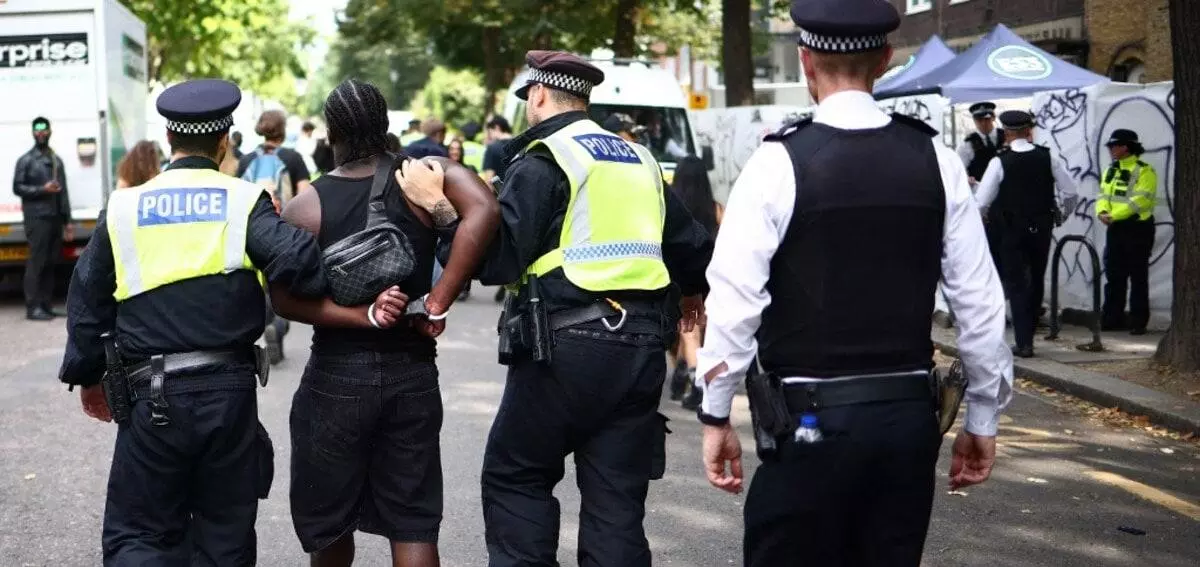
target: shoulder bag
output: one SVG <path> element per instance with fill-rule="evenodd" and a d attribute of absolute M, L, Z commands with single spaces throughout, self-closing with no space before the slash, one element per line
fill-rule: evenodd
<path fill-rule="evenodd" d="M 382 291 L 408 278 L 413 272 L 415 265 L 414 252 L 405 234 L 387 218 L 384 195 L 396 158 L 390 154 L 382 154 L 373 179 L 368 205 L 368 216 L 365 229 L 342 239 L 323 250 L 323 264 L 330 283 L 331 297 L 338 305 L 349 306 L 362 305 L 373 301 Z"/>

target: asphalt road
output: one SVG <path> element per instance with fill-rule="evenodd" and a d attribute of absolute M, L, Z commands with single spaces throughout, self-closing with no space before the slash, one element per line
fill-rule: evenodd
<path fill-rule="evenodd" d="M 991 481 L 957 495 L 938 489 L 924 565 L 1179 566 L 1200 564 L 1200 448 L 1195 444 L 1156 437 L 1140 429 L 1113 427 L 1083 415 L 1069 399 L 1022 389 L 1016 396 L 1001 426 L 1001 454 Z M 0 567 L 98 565 L 105 484 L 115 428 L 84 417 L 76 397 L 55 381 L 65 335 L 64 323 L 27 323 L 18 299 L 0 300 L 0 518 Z M 504 372 L 495 362 L 495 307 L 488 289 L 477 289 L 473 299 L 456 307 L 439 348 L 446 418 L 442 438 L 446 491 L 440 549 L 446 566 L 486 565 L 478 483 L 483 445 L 503 387 Z M 646 526 L 657 565 L 713 566 L 741 564 L 741 497 L 724 494 L 706 484 L 699 458 L 700 424 L 666 399 L 663 411 L 673 418 L 666 478 L 651 485 Z M 270 498 L 259 508 L 259 564 L 295 567 L 307 564 L 293 533 L 287 504 L 288 407 L 307 356 L 308 329 L 296 326 L 286 345 L 287 359 L 272 371 L 271 386 L 260 393 L 261 418 L 276 442 L 277 477 Z M 578 497 L 568 459 L 568 474 L 556 493 L 563 502 L 560 559 L 564 565 L 575 565 Z M 387 544 L 375 536 L 359 536 L 359 565 L 387 565 Z M 751 470 L 755 463 L 743 399 L 735 410 Z M 939 464 L 939 481 L 944 487 L 949 441 Z M 1130 535 L 1117 527 L 1137 528 L 1146 535 Z"/>

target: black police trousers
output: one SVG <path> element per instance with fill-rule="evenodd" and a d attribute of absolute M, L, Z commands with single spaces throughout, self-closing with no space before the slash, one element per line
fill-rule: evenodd
<path fill-rule="evenodd" d="M 557 566 L 561 506 L 553 495 L 554 486 L 564 477 L 564 458 L 573 453 L 581 499 L 577 555 L 579 566 L 650 567 L 651 555 L 642 524 L 649 481 L 662 472 L 656 455 L 664 444 L 665 426 L 657 411 L 665 376 L 664 344 L 660 335 L 613 333 L 597 328 L 558 330 L 550 364 L 535 363 L 522 355 L 510 367 L 503 396 L 488 439 L 482 474 L 482 500 L 490 567 Z"/>
<path fill-rule="evenodd" d="M 52 300 L 55 283 L 55 268 L 60 257 L 62 249 L 64 223 L 56 217 L 48 218 L 25 218 L 24 229 L 29 245 L 29 255 L 26 263 L 23 281 L 23 288 L 26 306 L 30 308 L 48 306 Z"/>
<path fill-rule="evenodd" d="M 902 401 L 834 407 L 816 412 L 825 440 L 811 444 L 781 443 L 777 456 L 762 463 L 755 472 L 744 507 L 744 566 L 771 567 L 802 565 L 829 567 L 919 566 L 933 503 L 936 464 L 941 437 L 932 401 Z"/>
<path fill-rule="evenodd" d="M 1105 327 L 1143 329 L 1147 326 L 1150 317 L 1149 296 L 1149 265 L 1155 237 L 1155 222 L 1152 216 L 1147 220 L 1125 220 L 1112 223 L 1108 226 L 1104 254 L 1104 264 L 1107 278 L 1103 309 L 1103 323 Z M 1127 291 L 1129 303 L 1129 321 L 1124 320 Z"/>
<path fill-rule="evenodd" d="M 1051 244 L 1051 230 L 1049 226 L 1031 228 L 1023 223 L 1001 228 L 997 237 L 1000 244 L 1000 274 L 1012 311 L 1012 324 L 1016 346 L 1032 348 L 1035 328 L 1044 293 L 1044 280 Z"/>
<path fill-rule="evenodd" d="M 150 401 L 136 401 L 131 419 L 119 428 L 111 467 L 103 529 L 104 566 L 247 566 L 256 564 L 256 541 L 255 524 L 259 498 L 266 496 L 273 471 L 269 441 L 257 418 L 256 392 L 252 387 L 233 391 L 210 391 L 167 395 L 169 425 L 152 425 Z M 202 375 L 179 380 L 206 380 Z"/>

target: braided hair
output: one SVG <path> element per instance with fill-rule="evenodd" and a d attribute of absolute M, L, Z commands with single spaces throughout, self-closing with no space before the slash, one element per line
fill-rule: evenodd
<path fill-rule="evenodd" d="M 387 132 L 389 124 L 386 101 L 378 88 L 371 84 L 349 78 L 332 91 L 325 102 L 324 111 L 330 141 L 347 149 L 346 153 L 339 156 L 336 166 L 384 153 L 388 148 Z"/>

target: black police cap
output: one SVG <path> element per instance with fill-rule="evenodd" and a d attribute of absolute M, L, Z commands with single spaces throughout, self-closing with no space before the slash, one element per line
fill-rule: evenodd
<path fill-rule="evenodd" d="M 799 28 L 799 44 L 815 51 L 834 53 L 854 53 L 881 48 L 887 45 L 887 34 L 897 29 L 900 24 L 900 15 L 892 3 L 885 0 L 793 0 L 790 15 Z"/>
<path fill-rule="evenodd" d="M 1001 113 L 999 118 L 1001 123 L 1005 129 L 1016 130 L 1031 128 L 1034 126 L 1034 120 L 1032 115 L 1028 112 L 1016 110 L 1011 110 Z"/>
<path fill-rule="evenodd" d="M 527 52 L 526 63 L 530 69 L 527 84 L 518 89 L 514 95 L 525 101 L 530 87 L 535 84 L 542 84 L 548 87 L 563 91 L 584 99 L 589 99 L 592 88 L 603 82 L 605 77 L 603 71 L 580 57 L 566 52 L 536 50 Z"/>
<path fill-rule="evenodd" d="M 1106 146 L 1139 144 L 1139 139 L 1138 134 L 1134 131 L 1127 129 L 1117 129 L 1112 132 Z"/>
<path fill-rule="evenodd" d="M 991 102 L 981 102 L 973 104 L 969 108 L 969 112 L 976 118 L 990 118 L 995 116 L 996 105 Z"/>
<path fill-rule="evenodd" d="M 189 81 L 172 86 L 161 94 L 157 102 L 157 110 L 167 121 L 167 130 L 182 134 L 211 134 L 228 130 L 233 124 L 232 114 L 241 103 L 241 93 L 239 88 L 231 82 L 214 79 L 202 79 Z"/>

